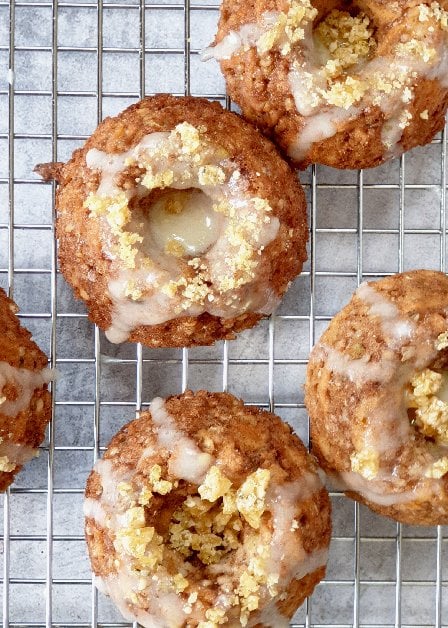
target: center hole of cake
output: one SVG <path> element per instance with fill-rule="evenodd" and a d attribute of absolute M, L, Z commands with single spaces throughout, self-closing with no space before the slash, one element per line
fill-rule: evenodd
<path fill-rule="evenodd" d="M 375 28 L 372 20 L 363 12 L 351 12 L 334 9 L 323 18 L 314 29 L 313 34 L 315 51 L 319 62 L 326 70 L 330 77 L 336 77 L 348 69 L 363 63 L 371 56 L 377 45 L 374 35 Z"/>
<path fill-rule="evenodd" d="M 226 555 L 238 549 L 242 527 L 242 522 L 237 511 L 232 510 L 226 507 L 221 498 L 213 503 L 202 499 L 197 495 L 188 497 L 174 513 L 171 522 L 169 532 L 169 545 L 183 556 L 187 561 L 195 563 L 198 559 L 203 565 L 208 566 L 217 563 Z"/>
<path fill-rule="evenodd" d="M 219 238 L 222 222 L 222 215 L 213 209 L 213 200 L 200 190 L 191 188 L 186 190 L 169 190 L 163 191 L 150 207 L 147 220 L 147 226 L 150 232 L 152 240 L 158 248 L 175 257 L 194 257 L 205 253 Z"/>
<path fill-rule="evenodd" d="M 408 417 L 415 428 L 427 438 L 438 445 L 448 446 L 448 370 L 435 370 L 428 368 L 415 374 L 407 386 L 405 394 Z"/>

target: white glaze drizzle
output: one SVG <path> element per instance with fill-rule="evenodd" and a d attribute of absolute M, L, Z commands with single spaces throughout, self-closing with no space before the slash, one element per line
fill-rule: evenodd
<path fill-rule="evenodd" d="M 331 473 L 329 476 L 331 482 L 336 489 L 344 491 L 353 491 L 358 493 L 367 500 L 379 506 L 391 506 L 408 503 L 426 497 L 430 498 L 430 492 L 428 489 L 428 484 L 421 486 L 417 485 L 414 490 L 406 491 L 384 493 L 384 483 L 368 480 L 358 473 L 350 472 Z"/>
<path fill-rule="evenodd" d="M 245 51 L 252 47 L 256 47 L 259 39 L 265 33 L 275 24 L 280 14 L 279 12 L 266 12 L 261 17 L 261 24 L 252 23 L 243 25 L 236 31 L 230 31 L 218 44 L 207 47 L 201 52 L 200 57 L 202 61 L 207 61 L 211 59 L 220 60 L 225 60 L 229 59 L 235 54 L 241 51 Z"/>
<path fill-rule="evenodd" d="M 346 354 L 328 345 L 321 343 L 313 349 L 312 361 L 323 359 L 325 362 L 325 367 L 337 374 L 345 377 L 354 383 L 364 383 L 369 381 L 383 383 L 388 382 L 394 375 L 397 363 L 392 359 L 383 359 L 377 362 L 369 361 L 370 357 L 366 356 L 356 359 L 351 358 Z"/>
<path fill-rule="evenodd" d="M 360 299 L 369 306 L 369 314 L 380 319 L 382 329 L 385 335 L 391 339 L 395 347 L 401 346 L 403 342 L 411 336 L 415 329 L 415 325 L 410 320 L 403 316 L 393 302 L 382 295 L 366 282 L 360 285 L 355 294 Z"/>
<path fill-rule="evenodd" d="M 156 132 L 145 136 L 134 148 L 122 153 L 109 153 L 93 148 L 88 151 L 86 155 L 86 164 L 88 168 L 101 171 L 101 176 L 97 194 L 101 196 L 112 196 L 121 191 L 115 182 L 115 178 L 125 167 L 127 159 L 133 159 L 138 160 L 142 152 L 146 151 L 151 152 L 155 150 L 164 141 L 169 137 L 169 132 Z M 130 197 L 133 192 L 129 192 Z"/>
<path fill-rule="evenodd" d="M 304 125 L 300 131 L 297 138 L 288 151 L 289 156 L 297 160 L 303 159 L 313 143 L 333 136 L 345 122 L 357 118 L 366 106 L 371 106 L 371 95 L 369 91 L 361 101 L 347 109 L 341 107 L 320 104 L 313 108 L 307 107 L 309 97 L 299 85 L 301 71 L 318 78 L 321 71 L 312 61 L 304 64 L 303 68 L 292 68 L 288 77 L 297 110 L 304 116 Z M 409 56 L 398 61 L 387 57 L 377 57 L 365 63 L 359 74 L 360 79 L 368 83 L 377 72 L 392 77 L 396 74 L 429 77 L 444 84 L 448 67 L 448 57 L 443 46 L 438 48 L 439 63 L 433 66 Z M 398 90 L 389 95 L 384 93 L 376 94 L 375 102 L 385 116 L 381 133 L 382 142 L 386 150 L 385 156 L 390 159 L 398 156 L 404 151 L 399 144 L 408 121 L 402 117 L 407 111 L 407 104 L 402 102 L 402 91 Z M 314 49 L 308 50 L 308 56 L 313 59 Z M 313 38 L 307 37 L 305 42 L 309 43 Z"/>
<path fill-rule="evenodd" d="M 35 391 L 52 381 L 56 375 L 51 369 L 45 368 L 38 371 L 33 371 L 28 369 L 13 367 L 7 362 L 0 362 L 0 413 L 7 416 L 14 417 L 28 406 Z M 4 400 L 2 403 L 2 389 L 7 384 L 13 384 L 17 391 L 17 398 L 14 400 Z"/>
<path fill-rule="evenodd" d="M 208 470 L 213 463 L 213 457 L 209 454 L 203 452 L 199 449 L 194 441 L 179 430 L 174 420 L 167 412 L 164 400 L 160 398 L 155 398 L 150 405 L 150 409 L 152 420 L 158 428 L 157 432 L 157 436 L 160 446 L 168 450 L 171 454 L 168 465 L 170 471 L 174 476 L 194 483 L 199 485 L 203 480 Z"/>
<path fill-rule="evenodd" d="M 248 623 L 249 627 L 255 626 L 256 624 L 261 623 L 265 626 L 271 628 L 289 628 L 290 625 L 289 620 L 286 616 L 282 614 L 277 604 L 273 602 L 267 605 L 257 614 L 257 618 Z"/>
<path fill-rule="evenodd" d="M 94 520 L 100 527 L 106 527 L 107 523 L 108 516 L 105 510 L 102 505 L 98 499 L 90 498 L 85 498 L 83 505 L 83 513 L 85 518 L 90 518 Z"/>
<path fill-rule="evenodd" d="M 267 497 L 268 508 L 272 514 L 273 531 L 271 541 L 271 548 L 268 569 L 270 573 L 279 573 L 279 584 L 285 586 L 294 578 L 300 579 L 326 563 L 326 551 L 320 552 L 317 558 L 314 553 L 307 553 L 298 539 L 296 532 L 291 527 L 298 510 L 298 504 L 310 498 L 322 489 L 322 484 L 318 474 L 306 473 L 303 477 L 296 481 L 273 486 L 269 490 Z"/>
<path fill-rule="evenodd" d="M 293 159 L 298 161 L 303 160 L 313 144 L 322 140 L 328 139 L 336 134 L 339 128 L 343 123 L 352 119 L 356 118 L 360 110 L 353 107 L 348 110 L 333 108 L 328 111 L 323 111 L 312 116 L 304 118 L 304 124 L 295 140 L 288 149 L 288 155 Z"/>

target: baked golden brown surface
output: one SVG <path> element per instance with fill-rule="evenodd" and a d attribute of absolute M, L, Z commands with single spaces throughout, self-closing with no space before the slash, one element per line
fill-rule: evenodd
<path fill-rule="evenodd" d="M 279 626 L 284 624 L 324 575 L 327 551 L 331 534 L 330 501 L 317 473 L 317 466 L 300 441 L 277 416 L 245 405 L 228 393 L 187 392 L 179 396 L 153 400 L 149 411 L 127 425 L 114 438 L 87 481 L 85 507 L 87 543 L 93 570 L 98 578 L 98 586 L 110 595 L 127 619 L 137 619 L 144 627 L 158 621 L 163 625 L 184 626 L 210 628 L 223 622 L 227 625 Z"/>
<path fill-rule="evenodd" d="M 361 285 L 348 305 L 336 315 L 311 353 L 306 384 L 306 403 L 311 419 L 312 449 L 324 469 L 339 487 L 346 491 L 347 495 L 368 505 L 372 510 L 402 522 L 419 525 L 448 524 L 448 399 L 447 395 L 448 335 L 448 279 L 445 274 L 426 270 L 417 270 L 391 276 L 376 282 Z"/>
<path fill-rule="evenodd" d="M 117 342 L 127 339 L 154 347 L 172 347 L 211 344 L 217 340 L 233 338 L 237 332 L 252 326 L 273 309 L 290 282 L 301 270 L 306 254 L 307 229 L 304 193 L 296 176 L 278 154 L 273 145 L 239 117 L 204 99 L 160 95 L 142 100 L 116 117 L 105 119 L 82 149 L 76 151 L 69 162 L 55 171 L 60 184 L 57 193 L 59 260 L 64 276 L 87 306 L 90 319 L 109 332 L 110 340 Z M 206 218 L 217 223 L 216 238 L 208 247 L 195 241 L 199 253 L 181 247 L 186 243 L 174 235 L 158 255 L 153 254 L 159 243 L 155 242 L 154 206 L 165 202 L 165 212 L 182 214 L 193 189 L 200 189 L 200 203 L 212 199 L 215 203 Z M 184 229 L 192 239 L 196 225 L 194 217 Z M 159 273 L 152 284 L 148 278 L 155 269 Z M 48 177 L 48 168 L 37 169 Z M 211 233 L 202 227 L 205 240 Z M 120 169 L 114 165 L 114 159 L 120 161 Z M 188 173 L 191 183 L 185 183 Z"/>
<path fill-rule="evenodd" d="M 416 146 L 428 143 L 443 127 L 448 101 L 448 78 L 447 49 L 448 43 L 447 0 L 437 2 L 366 0 L 344 2 L 335 0 L 224 0 L 214 47 L 206 51 L 205 58 L 216 57 L 220 62 L 230 96 L 240 105 L 244 116 L 273 138 L 286 154 L 302 169 L 312 162 L 339 168 L 363 168 L 374 167 Z"/>
<path fill-rule="evenodd" d="M 0 491 L 4 491 L 13 481 L 25 462 L 37 454 L 37 448 L 44 439 L 45 429 L 51 417 L 51 396 L 47 388 L 47 384 L 51 377 L 47 365 L 47 358 L 31 338 L 31 333 L 21 326 L 17 315 L 18 307 L 0 288 Z"/>

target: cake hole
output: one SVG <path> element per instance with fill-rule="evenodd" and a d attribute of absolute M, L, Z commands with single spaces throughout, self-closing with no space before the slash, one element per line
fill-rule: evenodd
<path fill-rule="evenodd" d="M 213 209 L 214 201 L 201 190 L 190 188 L 185 190 L 164 189 L 149 199 L 140 199 L 139 208 L 144 210 L 145 217 L 139 228 L 139 232 L 143 237 L 142 247 L 145 253 L 151 256 L 154 248 L 176 257 L 193 257 L 205 254 L 216 242 L 219 238 L 224 217 Z"/>
<path fill-rule="evenodd" d="M 409 419 L 413 426 L 430 441 L 440 446 L 448 446 L 448 371 L 436 369 L 426 368 L 413 376 L 405 390 L 405 402 Z"/>
<path fill-rule="evenodd" d="M 168 543 L 169 547 L 182 555 L 183 559 L 195 565 L 199 563 L 206 567 L 220 561 L 227 555 L 237 550 L 240 544 L 243 524 L 238 512 L 230 512 L 225 506 L 221 497 L 214 503 L 202 499 L 199 495 L 194 495 L 188 497 L 173 514 L 169 530 L 169 538 Z"/>
<path fill-rule="evenodd" d="M 118 489 L 132 505 L 120 517 L 121 526 L 116 533 L 118 546 L 130 562 L 131 570 L 139 575 L 139 591 L 143 592 L 154 581 L 158 581 L 166 590 L 184 594 L 187 603 L 194 603 L 198 597 L 197 582 L 212 582 L 216 580 L 221 590 L 234 596 L 232 605 L 239 604 L 241 624 L 246 625 L 250 612 L 256 608 L 263 592 L 260 588 L 267 586 L 271 598 L 277 594 L 278 573 L 271 574 L 269 570 L 270 561 L 269 546 L 272 534 L 268 526 L 270 514 L 266 511 L 265 496 L 270 477 L 270 472 L 261 468 L 249 475 L 237 490 L 217 466 L 210 467 L 201 485 L 193 493 L 190 486 L 181 480 L 169 481 L 162 478 L 162 468 L 156 464 L 149 470 L 148 481 L 140 489 L 137 507 L 131 497 L 132 486 L 124 482 Z M 226 620 L 224 609 L 220 618 Z M 138 594 L 135 594 L 135 603 L 139 602 Z M 253 558 L 247 561 L 247 554 Z"/>
<path fill-rule="evenodd" d="M 347 70 L 363 63 L 371 57 L 377 46 L 374 23 L 366 14 L 353 7 L 353 11 L 333 9 L 314 27 L 313 36 L 315 51 L 320 64 L 325 67 L 331 76 L 336 77 Z"/>

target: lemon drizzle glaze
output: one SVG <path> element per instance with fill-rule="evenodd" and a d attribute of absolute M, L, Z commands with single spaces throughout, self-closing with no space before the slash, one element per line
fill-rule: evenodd
<path fill-rule="evenodd" d="M 313 35 L 313 21 L 317 14 L 309 0 L 290 0 L 287 16 L 292 12 L 303 17 L 298 22 L 301 28 L 290 31 L 289 44 L 286 37 L 289 31 L 282 32 L 281 23 L 285 21 L 285 13 L 265 13 L 260 18 L 260 23 L 247 24 L 228 34 L 217 44 L 206 49 L 202 56 L 204 61 L 210 59 L 225 60 L 256 46 L 259 56 L 276 49 L 283 55 L 290 54 L 292 45 L 300 43 L 299 56 L 291 59 L 288 79 L 297 112 L 302 116 L 302 125 L 296 140 L 289 148 L 289 156 L 299 161 L 305 158 L 313 143 L 332 137 L 344 123 L 357 118 L 365 107 L 379 106 L 384 116 L 381 138 L 386 150 L 386 158 L 392 158 L 402 153 L 399 143 L 412 116 L 406 106 L 414 97 L 412 86 L 419 77 L 440 81 L 441 87 L 448 87 L 448 38 L 443 31 L 448 31 L 447 15 L 436 1 L 430 5 L 422 4 L 417 7 L 419 13 L 418 24 L 423 34 L 421 39 L 411 41 L 416 42 L 415 51 L 400 43 L 396 47 L 395 56 L 377 56 L 370 60 L 360 59 L 359 65 L 353 64 L 355 75 L 345 74 L 345 81 L 333 83 L 328 88 L 328 81 L 333 79 L 332 73 L 327 73 Z M 435 44 L 433 49 L 427 46 L 426 38 Z M 436 40 L 438 35 L 445 39 L 441 42 Z M 429 21 L 429 27 L 425 30 L 424 23 Z"/>
<path fill-rule="evenodd" d="M 266 314 L 272 312 L 279 300 L 265 279 L 257 282 L 257 272 L 263 249 L 277 236 L 280 224 L 278 218 L 271 215 L 271 208 L 265 199 L 249 196 L 247 192 L 248 183 L 242 174 L 220 149 L 209 144 L 202 136 L 200 130 L 184 122 L 169 133 L 149 134 L 130 151 L 119 155 L 109 155 L 93 148 L 87 153 L 86 163 L 89 168 L 102 171 L 97 193 L 88 197 L 85 203 L 92 215 L 100 217 L 105 232 L 115 234 L 114 245 L 106 244 L 106 252 L 113 261 L 116 271 L 109 283 L 109 291 L 113 304 L 112 323 L 106 334 L 112 342 L 123 342 L 137 326 L 159 324 L 180 316 L 197 316 L 204 312 L 227 318 L 239 315 L 249 310 Z M 212 216 L 218 212 L 222 225 L 214 227 L 217 238 L 206 251 L 198 250 L 196 258 L 180 260 L 155 245 L 146 229 L 141 236 L 142 224 L 129 213 L 128 202 L 134 196 L 143 196 L 151 189 L 165 189 L 177 190 L 198 189 L 213 203 Z M 146 170 L 137 186 L 125 191 L 118 188 L 115 182 L 116 177 L 130 162 L 143 164 Z M 193 278 L 185 279 L 182 267 L 195 271 Z M 146 241 L 149 257 L 141 253 L 141 241 Z M 124 265 L 117 254 L 116 237 L 122 245 L 121 255 Z M 207 219 L 207 225 L 214 223 Z"/>
<path fill-rule="evenodd" d="M 319 475 L 306 471 L 299 480 L 279 485 L 271 484 L 266 497 L 266 509 L 272 513 L 273 531 L 268 554 L 267 569 L 277 575 L 277 580 L 284 590 L 293 578 L 300 579 L 326 564 L 328 549 L 324 548 L 307 553 L 296 533 L 299 526 L 293 527 L 294 516 L 300 511 L 299 503 L 311 498 L 323 488 Z M 94 577 L 97 587 L 112 598 L 126 619 L 137 620 L 145 627 L 164 626 L 167 619 L 174 621 L 173 626 L 181 626 L 185 618 L 185 608 L 179 596 L 173 593 L 161 593 L 151 579 L 147 580 L 149 596 L 155 607 L 150 613 L 135 604 L 130 605 L 127 600 L 126 592 L 141 591 L 139 579 L 132 571 L 130 562 L 121 552 L 118 573 Z M 178 429 L 174 420 L 169 414 L 162 399 L 156 397 L 150 405 L 151 415 L 156 426 L 157 445 L 146 448 L 136 466 L 138 468 L 143 458 L 154 455 L 159 446 L 171 452 L 168 466 L 172 473 L 179 473 L 178 477 L 198 482 L 203 480 L 214 460 L 211 456 L 200 451 L 195 442 Z M 91 518 L 100 526 L 110 529 L 115 535 L 123 518 L 117 490 L 119 484 L 131 482 L 133 473 L 129 470 L 121 471 L 115 468 L 110 459 L 97 460 L 94 470 L 101 476 L 102 493 L 100 499 L 86 498 L 84 502 L 84 514 L 87 519 Z M 262 609 L 249 614 L 249 627 L 261 620 L 274 617 L 280 621 L 279 628 L 286 621 L 277 606 L 278 596 L 270 595 Z M 232 607 L 229 596 L 223 593 L 217 599 L 215 607 L 229 612 Z M 199 463 L 198 470 L 192 467 L 193 455 Z M 189 610 L 188 617 L 195 617 Z"/>
<path fill-rule="evenodd" d="M 293 579 L 300 579 L 326 564 L 328 555 L 328 547 L 308 554 L 298 540 L 292 525 L 298 510 L 297 505 L 301 502 L 310 499 L 324 487 L 317 473 L 305 472 L 297 481 L 289 482 L 276 486 L 272 486 L 267 497 L 268 510 L 272 513 L 272 520 L 273 530 L 269 563 L 269 571 L 275 573 L 279 570 L 279 583 L 284 587 Z"/>
<path fill-rule="evenodd" d="M 336 489 L 344 491 L 352 491 L 357 492 L 367 500 L 377 505 L 388 507 L 403 504 L 422 499 L 430 499 L 433 494 L 442 493 L 443 488 L 440 482 L 431 483 L 431 489 L 426 481 L 424 484 L 417 484 L 412 490 L 392 492 L 385 492 L 385 488 L 389 485 L 393 489 L 393 483 L 384 478 L 383 483 L 381 483 L 367 479 L 358 473 L 351 471 L 344 471 L 346 472 L 332 473 L 328 474 L 331 483 Z"/>
<path fill-rule="evenodd" d="M 168 469 L 173 476 L 197 484 L 201 484 L 207 472 L 213 463 L 213 457 L 209 454 L 202 452 L 198 447 L 194 441 L 177 428 L 176 423 L 167 411 L 164 400 L 160 398 L 155 398 L 150 405 L 151 417 L 158 428 L 157 432 L 158 444 L 170 452 L 170 457 L 168 465 Z"/>

